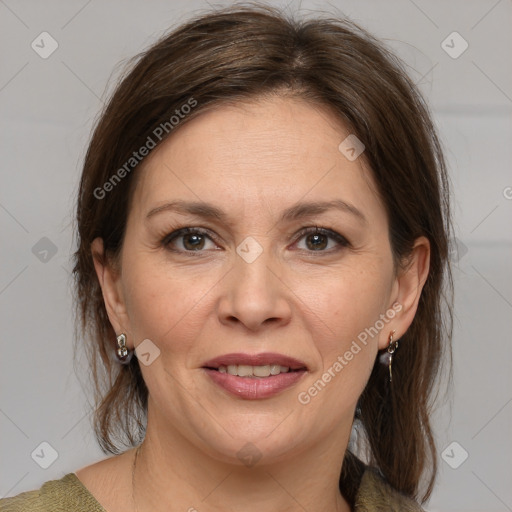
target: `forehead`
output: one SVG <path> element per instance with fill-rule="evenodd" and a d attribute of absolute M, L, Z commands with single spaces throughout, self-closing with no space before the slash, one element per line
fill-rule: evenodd
<path fill-rule="evenodd" d="M 302 198 L 306 200 L 328 200 L 341 198 L 382 215 L 382 209 L 370 170 L 366 166 L 362 157 L 350 162 L 339 150 L 340 143 L 350 134 L 336 116 L 325 107 L 294 98 L 275 97 L 223 106 L 202 112 L 181 127 L 147 157 L 139 169 L 132 208 L 142 214 L 151 207 L 173 199 L 213 202 L 222 205 L 224 209 L 251 208 L 257 209 L 264 206 L 276 211 L 288 203 L 295 203 Z"/>

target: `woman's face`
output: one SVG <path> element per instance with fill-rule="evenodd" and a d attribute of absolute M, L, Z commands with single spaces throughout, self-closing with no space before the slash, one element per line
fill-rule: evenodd
<path fill-rule="evenodd" d="M 205 112 L 184 125 L 147 158 L 139 170 L 121 255 L 121 273 L 113 278 L 109 314 L 116 332 L 126 332 L 129 346 L 143 344 L 138 359 L 149 393 L 149 420 L 218 459 L 236 461 L 246 450 L 255 451 L 269 462 L 314 445 L 321 439 L 348 437 L 356 403 L 367 382 L 379 348 L 384 348 L 393 329 L 402 335 L 407 326 L 401 324 L 400 280 L 395 276 L 384 206 L 376 194 L 373 178 L 360 157 L 351 161 L 338 149 L 341 142 L 349 135 L 330 113 L 297 99 L 276 97 Z M 179 201 L 179 208 L 167 206 Z"/>

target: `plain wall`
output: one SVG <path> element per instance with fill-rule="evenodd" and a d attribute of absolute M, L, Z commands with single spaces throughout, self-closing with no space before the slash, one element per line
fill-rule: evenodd
<path fill-rule="evenodd" d="M 73 329 L 69 273 L 71 268 L 73 204 L 85 149 L 111 75 L 119 62 L 138 53 L 169 28 L 185 20 L 193 10 L 209 8 L 202 1 L 20 1 L 0 2 L 0 113 L 1 169 L 0 194 L 0 317 L 1 321 L 0 380 L 0 497 L 11 496 L 33 488 L 104 457 L 92 434 L 86 395 L 72 368 Z M 327 2 L 301 1 L 301 9 L 339 10 L 386 41 L 410 65 L 410 73 L 431 105 L 448 158 L 455 199 L 453 204 L 460 251 L 453 259 L 456 290 L 454 353 L 454 390 L 451 399 L 434 418 L 440 458 L 440 479 L 427 509 L 431 511 L 512 511 L 512 346 L 510 333 L 512 328 L 512 170 L 512 3 L 508 0 L 388 0 L 335 1 Z M 52 445 L 59 457 L 48 469 L 42 469 L 30 456 L 42 441 Z M 45 60 L 30 45 L 45 30 L 58 42 L 58 49 Z M 441 43 L 456 30 L 470 46 L 455 59 L 444 50 Z M 447 453 L 453 466 L 467 453 L 469 457 L 455 470 L 440 455 L 454 441 Z M 452 53 L 461 48 L 462 39 L 447 38 Z M 273 2 L 297 10 L 299 2 Z"/>

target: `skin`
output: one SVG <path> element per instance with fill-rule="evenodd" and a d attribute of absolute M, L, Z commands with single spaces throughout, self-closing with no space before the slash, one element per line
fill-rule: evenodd
<path fill-rule="evenodd" d="M 148 429 L 138 457 L 135 478 L 135 497 L 138 511 L 188 510 L 209 511 L 242 509 L 246 511 L 329 510 L 349 511 L 349 506 L 338 490 L 339 471 L 347 445 L 357 401 L 368 380 L 378 351 L 387 347 L 391 330 L 398 340 L 413 320 L 429 265 L 429 243 L 424 237 L 417 240 L 406 270 L 395 273 L 388 236 L 389 228 L 384 206 L 377 195 L 373 178 L 361 156 L 351 163 L 337 148 L 349 133 L 330 112 L 299 99 L 277 96 L 206 111 L 180 128 L 146 159 L 139 175 L 128 218 L 119 268 L 101 263 L 102 241 L 96 238 L 91 247 L 109 318 L 117 334 L 125 332 L 129 349 L 149 338 L 161 353 L 149 366 L 140 365 L 149 392 Z M 298 384 L 272 397 L 260 400 L 241 400 L 215 385 L 201 367 L 208 359 L 231 352 L 277 352 L 302 360 L 309 368 Z M 134 449 L 79 470 L 76 474 L 109 512 L 133 510 L 131 477 Z M 353 340 L 397 303 L 402 309 L 353 358 L 306 406 L 298 402 L 298 393 L 308 390 L 350 347 Z M 367 222 L 350 213 L 334 210 L 282 223 L 277 220 L 282 210 L 298 202 L 342 199 L 362 212 Z M 173 199 L 214 203 L 229 215 L 229 223 L 167 211 L 146 219 L 149 210 Z M 166 247 L 161 239 L 181 227 L 203 227 L 211 232 L 215 238 L 182 236 Z M 333 230 L 349 240 L 345 247 L 330 237 L 320 235 L 319 249 L 310 235 L 297 235 L 302 228 L 316 226 Z M 249 264 L 235 250 L 250 235 L 262 247 L 262 253 Z M 236 453 L 250 442 L 262 457 L 253 467 L 244 466 Z"/>

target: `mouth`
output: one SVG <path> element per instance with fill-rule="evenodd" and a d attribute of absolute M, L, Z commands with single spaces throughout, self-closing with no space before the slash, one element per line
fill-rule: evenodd
<path fill-rule="evenodd" d="M 216 368 L 218 372 L 241 377 L 258 378 L 264 378 L 290 372 L 299 371 L 302 369 L 290 369 L 290 367 L 284 366 L 277 364 L 273 364 L 269 365 L 261 365 L 257 366 L 247 365 L 230 365 L 226 366 L 222 365 Z"/>
<path fill-rule="evenodd" d="M 235 376 L 254 378 L 264 378 L 290 372 L 307 371 L 307 366 L 302 362 L 296 359 L 281 354 L 269 353 L 253 354 L 234 353 L 221 356 L 204 363 L 203 368 Z"/>
<path fill-rule="evenodd" d="M 291 357 L 278 354 L 266 353 L 257 355 L 239 354 L 228 354 L 206 362 L 203 367 L 214 383 L 237 397 L 245 399 L 260 399 L 272 396 L 288 388 L 298 382 L 308 369 L 304 363 Z"/>

